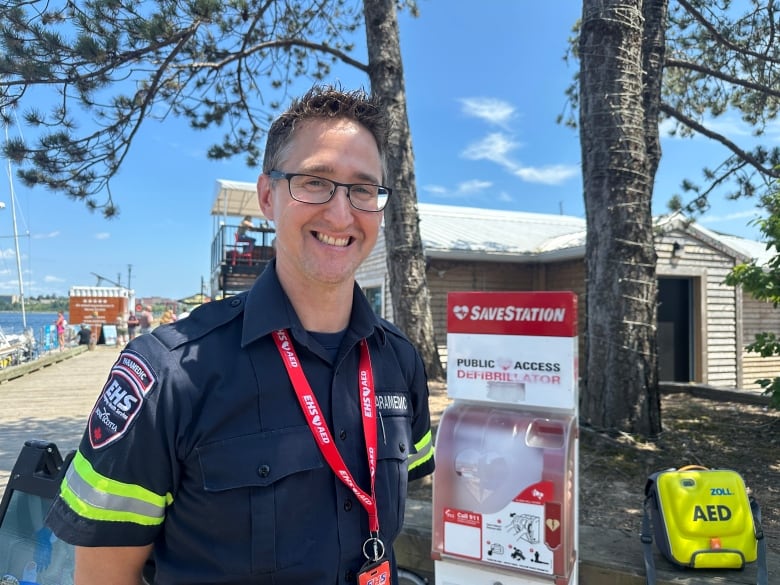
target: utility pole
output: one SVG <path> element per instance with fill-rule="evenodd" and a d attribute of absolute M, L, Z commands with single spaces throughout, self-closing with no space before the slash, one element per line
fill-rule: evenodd
<path fill-rule="evenodd" d="M 131 282 L 132 264 L 128 264 L 128 284 L 127 288 L 130 289 L 132 289 Z"/>

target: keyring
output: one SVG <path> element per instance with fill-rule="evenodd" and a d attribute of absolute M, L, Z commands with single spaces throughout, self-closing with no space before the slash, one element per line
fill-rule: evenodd
<path fill-rule="evenodd" d="M 383 557 L 385 553 L 385 547 L 383 542 L 377 537 L 370 537 L 364 542 L 363 547 L 363 553 L 366 559 L 373 562 L 377 561 Z M 369 543 L 373 543 L 373 551 L 374 555 L 373 557 L 369 555 L 366 548 Z M 379 552 L 381 549 L 381 553 Z"/>

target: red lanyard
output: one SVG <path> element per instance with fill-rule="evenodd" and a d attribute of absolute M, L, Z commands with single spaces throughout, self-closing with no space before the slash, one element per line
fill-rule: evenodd
<path fill-rule="evenodd" d="M 365 339 L 360 341 L 359 388 L 362 420 L 370 475 L 370 496 L 357 485 L 342 458 L 336 446 L 326 423 L 323 419 L 319 405 L 302 369 L 291 339 L 286 330 L 276 330 L 273 335 L 274 340 L 281 355 L 300 405 L 312 433 L 325 459 L 338 478 L 352 491 L 368 513 L 370 531 L 375 537 L 380 529 L 375 494 L 375 479 L 377 455 L 377 426 L 375 414 L 375 397 L 373 376 L 367 343 Z"/>

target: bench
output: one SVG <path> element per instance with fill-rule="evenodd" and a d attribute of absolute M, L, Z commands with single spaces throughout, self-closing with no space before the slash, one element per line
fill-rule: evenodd
<path fill-rule="evenodd" d="M 579 526 L 579 585 L 645 585 L 645 573 L 642 546 L 639 539 L 639 524 L 636 533 L 630 533 L 621 530 Z M 431 558 L 431 502 L 418 500 L 408 500 L 406 510 L 404 527 L 394 546 L 399 565 L 416 573 L 434 583 L 434 564 Z M 756 585 L 756 563 L 748 564 L 743 571 L 728 570 L 724 571 L 677 569 L 656 552 L 655 559 L 657 575 L 657 585 L 716 585 L 721 584 L 744 585 Z M 768 555 L 768 583 L 780 583 L 780 556 L 770 551 Z"/>

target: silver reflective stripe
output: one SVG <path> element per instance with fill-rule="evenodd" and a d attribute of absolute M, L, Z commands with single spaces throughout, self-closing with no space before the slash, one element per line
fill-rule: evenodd
<path fill-rule="evenodd" d="M 416 453 L 410 455 L 408 461 L 408 468 L 411 469 L 429 457 L 433 448 L 433 445 L 431 441 L 428 441 L 422 449 Z"/>
<path fill-rule="evenodd" d="M 89 505 L 101 509 L 118 512 L 128 512 L 156 519 L 163 518 L 165 513 L 165 508 L 130 497 L 114 495 L 98 490 L 89 485 L 76 471 L 73 465 L 67 471 L 65 479 L 69 488 L 80 500 Z"/>

